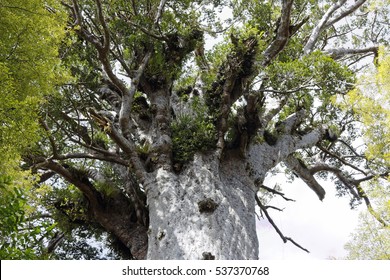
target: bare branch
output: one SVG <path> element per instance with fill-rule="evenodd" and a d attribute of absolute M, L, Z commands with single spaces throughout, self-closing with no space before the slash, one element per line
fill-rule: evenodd
<path fill-rule="evenodd" d="M 377 57 L 378 53 L 378 46 L 371 46 L 373 47 L 360 48 L 362 49 L 347 48 L 329 49 L 324 52 L 328 53 L 333 59 L 337 60 L 342 58 L 347 55 L 365 54 L 370 53 L 374 54 L 375 57 Z"/>
<path fill-rule="evenodd" d="M 101 42 L 97 36 L 89 32 L 85 27 L 83 23 L 83 19 L 81 10 L 77 0 L 72 0 L 73 5 L 72 8 L 72 12 L 75 19 L 75 22 L 72 24 L 76 27 L 75 30 L 82 38 L 96 46 L 96 48 L 102 48 Z"/>
<path fill-rule="evenodd" d="M 343 144 L 354 154 L 355 154 L 356 157 L 363 158 L 364 156 L 360 154 L 357 153 L 354 148 L 349 145 L 348 143 L 341 139 L 337 139 L 337 141 Z"/>
<path fill-rule="evenodd" d="M 332 173 L 337 176 L 338 179 L 348 188 L 351 193 L 356 199 L 360 199 L 359 195 L 358 194 L 355 189 L 355 182 L 352 180 L 346 177 L 340 169 L 324 164 L 318 164 L 310 168 L 310 173 L 313 175 L 321 171 L 327 171 Z"/>
<path fill-rule="evenodd" d="M 365 175 L 367 175 L 367 173 L 361 169 L 352 164 L 341 158 L 337 155 L 331 152 L 327 149 L 318 144 L 317 147 L 322 151 L 333 158 L 337 159 L 338 160 L 345 165 L 350 167 L 360 172 Z"/>
<path fill-rule="evenodd" d="M 142 163 L 137 154 L 135 144 L 124 137 L 107 118 L 97 113 L 93 108 L 89 108 L 89 112 L 91 116 L 97 123 L 101 128 L 130 158 L 131 165 L 135 170 L 136 175 L 138 180 L 142 183 L 144 183 L 147 177 L 148 177 L 146 173 L 145 169 Z"/>
<path fill-rule="evenodd" d="M 376 218 L 383 226 L 387 226 L 387 224 L 373 208 L 371 203 L 367 195 L 361 186 L 361 182 L 367 181 L 377 176 L 371 175 L 365 177 L 361 179 L 351 179 L 346 176 L 342 171 L 336 168 L 324 164 L 320 164 L 310 168 L 310 174 L 314 174 L 321 171 L 326 171 L 331 172 L 336 175 L 341 182 L 348 188 L 353 196 L 358 199 L 363 199 L 369 212 L 370 212 L 372 216 Z M 385 173 L 378 175 L 385 178 L 389 177 L 388 176 L 388 172 Z"/>
<path fill-rule="evenodd" d="M 270 224 L 271 224 L 278 234 L 285 244 L 288 241 L 292 242 L 293 244 L 304 251 L 308 253 L 310 253 L 309 251 L 300 245 L 291 238 L 289 237 L 284 236 L 284 235 L 277 226 L 269 214 L 266 207 L 262 204 L 256 193 L 255 197 L 256 201 L 262 212 L 264 212 L 265 215 Z"/>
<path fill-rule="evenodd" d="M 295 200 L 287 198 L 286 196 L 285 198 L 285 194 L 276 190 L 266 186 L 262 184 L 258 187 L 263 189 L 274 194 L 279 195 L 285 200 L 287 201 L 291 201 L 295 202 Z"/>
<path fill-rule="evenodd" d="M 276 210 L 280 212 L 283 212 L 284 210 L 280 208 L 274 206 L 268 205 L 264 207 L 267 209 L 271 209 Z"/>

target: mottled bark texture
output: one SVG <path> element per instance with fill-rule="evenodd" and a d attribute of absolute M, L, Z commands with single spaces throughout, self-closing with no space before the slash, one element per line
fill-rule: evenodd
<path fill-rule="evenodd" d="M 258 245 L 255 224 L 255 188 L 246 171 L 242 160 L 236 157 L 225 158 L 220 162 L 215 156 L 197 154 L 192 164 L 187 167 L 178 175 L 161 169 L 157 170 L 155 180 L 148 184 L 147 193 L 150 217 L 148 259 L 204 259 L 208 256 L 217 259 L 258 259 Z"/>

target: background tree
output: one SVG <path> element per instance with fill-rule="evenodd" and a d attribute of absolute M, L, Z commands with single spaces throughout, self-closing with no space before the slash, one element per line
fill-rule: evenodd
<path fill-rule="evenodd" d="M 374 260 L 390 260 L 390 230 L 388 226 L 384 228 L 367 210 L 366 212 L 361 213 L 359 219 L 359 224 L 355 232 L 351 235 L 351 240 L 344 246 L 348 253 L 347 259 Z M 390 209 L 388 187 L 386 192 L 383 187 L 377 187 L 375 194 L 370 193 L 378 206 L 378 213 L 380 213 L 382 218 L 388 222 L 390 215 Z"/>
<path fill-rule="evenodd" d="M 47 97 L 47 102 L 39 107 L 42 138 L 23 155 L 22 165 L 40 176 L 39 184 L 47 189 L 41 201 L 56 222 L 61 235 L 74 236 L 82 229 L 97 237 L 102 231 L 110 234 L 107 238 L 124 257 L 140 259 L 252 259 L 259 257 L 255 225 L 255 204 L 273 224 L 284 243 L 290 241 L 302 249 L 307 250 L 280 231 L 268 212 L 271 206 L 265 196 L 283 195 L 282 191 L 265 186 L 263 180 L 276 166 L 283 165 L 292 176 L 300 177 L 322 201 L 326 193 L 316 178 L 331 177 L 340 195 L 351 195 L 351 207 L 362 201 L 375 213 L 362 183 L 378 177 L 388 178 L 388 166 L 365 155 L 366 147 L 356 141 L 361 135 L 356 112 L 339 105 L 340 101 L 354 86 L 356 72 L 378 55 L 378 45 L 388 43 L 387 5 L 378 9 L 368 1 L 255 1 L 251 0 L 179 1 L 159 0 L 129 1 L 69 0 L 61 2 L 68 13 L 67 37 L 61 44 L 60 57 L 74 77 L 74 81 L 62 84 L 58 94 Z M 206 43 L 213 36 L 222 41 L 210 49 Z M 228 19 L 221 18 L 218 9 L 232 12 Z M 381 224 L 387 225 L 386 221 L 375 215 Z"/>
<path fill-rule="evenodd" d="M 39 124 L 39 109 L 45 102 L 45 98 L 57 91 L 56 86 L 63 83 L 67 78 L 66 72 L 61 68 L 61 61 L 58 56 L 58 47 L 65 34 L 66 13 L 53 10 L 62 7 L 54 1 L 31 0 L 33 1 L 0 0 L 0 92 L 1 96 L 0 109 L 0 216 L 0 259 L 28 259 L 47 258 L 47 244 L 54 235 L 54 222 L 47 213 L 37 214 L 37 210 L 40 206 L 39 198 L 43 188 L 39 190 L 32 188 L 37 179 L 30 172 L 21 170 L 18 166 L 22 163 L 21 156 L 35 142 L 40 139 Z"/>
<path fill-rule="evenodd" d="M 390 58 L 386 49 L 381 49 L 379 55 L 376 67 L 361 77 L 357 86 L 354 91 L 350 92 L 346 100 L 345 105 L 353 108 L 356 113 L 360 118 L 368 148 L 366 155 L 378 165 L 389 165 L 389 127 L 390 113 L 389 109 L 390 85 L 389 73 L 390 67 Z M 353 259 L 390 259 L 390 228 L 378 222 L 374 217 L 386 221 L 387 225 L 390 220 L 390 189 L 387 181 L 377 178 L 365 187 L 377 208 L 377 212 L 370 216 L 371 208 L 366 212 L 361 213 L 359 226 L 349 242 L 345 246 L 349 253 L 348 258 Z"/>

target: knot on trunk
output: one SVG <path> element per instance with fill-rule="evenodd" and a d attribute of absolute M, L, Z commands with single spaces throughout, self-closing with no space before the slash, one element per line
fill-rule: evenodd
<path fill-rule="evenodd" d="M 202 255 L 202 260 L 215 260 L 215 256 L 210 253 L 212 252 L 203 252 Z"/>
<path fill-rule="evenodd" d="M 207 198 L 198 202 L 199 212 L 202 213 L 213 213 L 216 209 L 218 206 L 218 205 L 214 200 L 210 198 Z"/>

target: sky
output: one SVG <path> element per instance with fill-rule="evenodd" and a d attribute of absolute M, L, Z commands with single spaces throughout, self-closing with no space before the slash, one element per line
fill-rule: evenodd
<path fill-rule="evenodd" d="M 307 253 L 297 247 L 290 242 L 284 243 L 266 218 L 260 220 L 257 224 L 257 229 L 259 241 L 259 259 L 286 260 L 328 259 L 332 258 L 341 259 L 346 257 L 347 253 L 344 249 L 345 243 L 349 241 L 351 233 L 357 228 L 359 214 L 364 208 L 363 204 L 354 210 L 350 209 L 348 197 L 336 197 L 335 186 L 330 182 L 324 182 L 323 186 L 326 191 L 325 199 L 321 202 L 313 191 L 302 181 L 298 179 L 291 183 L 287 183 L 285 177 L 280 175 L 274 178 L 266 180 L 265 185 L 271 187 L 277 182 L 282 185 L 283 191 L 287 197 L 296 200 L 295 202 L 287 201 L 281 198 L 274 199 L 268 204 L 284 209 L 283 212 L 270 209 L 268 211 L 273 220 L 285 236 L 289 237 L 311 252 Z"/>

